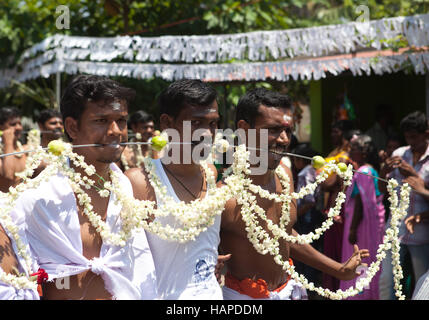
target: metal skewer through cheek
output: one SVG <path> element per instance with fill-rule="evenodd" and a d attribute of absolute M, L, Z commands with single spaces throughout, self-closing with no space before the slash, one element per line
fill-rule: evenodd
<path fill-rule="evenodd" d="M 267 149 L 253 148 L 249 147 L 247 148 L 253 150 L 266 151 L 275 154 L 279 155 L 296 157 L 301 158 L 308 160 L 310 160 L 313 164 L 314 160 L 314 159 L 310 157 L 305 156 L 287 152 L 279 152 L 271 151 Z M 389 183 L 389 181 L 385 179 L 379 177 L 375 177 L 375 176 L 352 169 L 353 172 L 371 177 L 375 179 L 377 179 L 386 183 Z"/>
<path fill-rule="evenodd" d="M 149 145 L 152 143 L 150 142 L 123 142 L 125 143 L 104 144 L 90 144 L 76 145 L 72 145 L 72 148 L 93 147 L 104 147 L 113 146 L 126 145 Z M 32 150 L 27 150 L 9 153 L 4 154 L 0 154 L 0 158 L 2 158 L 8 156 L 16 155 L 34 152 L 35 152 L 41 149 L 30 149 Z M 169 142 L 169 144 L 193 144 L 190 142 Z M 42 148 L 42 150 L 48 150 L 47 146 L 46 148 Z"/>
<path fill-rule="evenodd" d="M 91 147 L 100 147 L 125 145 L 150 145 L 152 142 L 122 142 L 124 143 L 106 144 L 92 144 L 76 145 L 72 145 L 72 148 Z M 289 156 L 301 158 L 309 160 L 313 163 L 313 158 L 305 156 L 287 152 L 277 152 L 266 149 L 247 147 L 247 149 L 252 150 L 266 151 L 275 154 L 285 156 Z M 0 159 L 7 156 L 17 155 L 26 153 L 37 152 L 36 148 L 31 150 L 28 150 L 10 153 L 4 154 L 0 154 Z M 375 179 L 378 179 L 384 182 L 388 183 L 388 180 L 368 174 L 352 169 L 352 171 L 357 173 L 371 177 Z M 193 142 L 170 142 L 167 144 L 196 144 Z M 48 148 L 42 148 L 42 150 L 48 150 Z"/>

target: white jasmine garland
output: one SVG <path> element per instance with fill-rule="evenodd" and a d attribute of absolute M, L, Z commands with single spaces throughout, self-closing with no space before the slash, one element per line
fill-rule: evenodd
<path fill-rule="evenodd" d="M 274 260 L 297 281 L 301 283 L 309 290 L 315 291 L 320 295 L 334 299 L 344 299 L 359 293 L 368 285 L 380 268 L 381 261 L 386 257 L 386 251 L 392 248 L 396 294 L 400 299 L 404 298 L 400 291 L 401 287 L 399 283 L 402 276 L 402 270 L 399 264 L 399 245 L 397 224 L 399 220 L 405 216 L 409 201 L 409 185 L 403 185 L 401 189 L 401 202 L 398 208 L 396 194 L 393 190 L 398 184 L 395 180 L 389 181 L 389 191 L 392 199 L 392 227 L 387 230 L 383 243 L 378 247 L 376 259 L 369 267 L 364 278 L 360 278 L 353 287 L 346 290 L 338 290 L 334 292 L 327 289 L 315 287 L 313 283 L 309 283 L 305 277 L 296 273 L 294 267 L 289 265 L 289 261 L 284 261 L 279 252 L 279 239 L 282 238 L 290 242 L 309 243 L 330 227 L 328 222 L 314 232 L 303 236 L 293 237 L 284 230 L 287 213 L 287 207 L 283 207 L 279 225 L 268 219 L 264 210 L 257 205 L 256 197 L 249 192 L 252 192 L 270 200 L 281 201 L 286 200 L 290 202 L 292 198 L 299 197 L 312 190 L 313 186 L 309 187 L 290 197 L 282 197 L 289 188 L 289 183 L 287 175 L 282 168 L 276 170 L 284 189 L 281 195 L 275 195 L 255 186 L 247 179 L 241 177 L 244 188 L 237 198 L 237 202 L 241 207 L 242 218 L 246 225 L 245 229 L 249 240 L 260 254 L 265 254 L 269 253 L 274 256 Z M 345 172 L 341 171 L 334 163 L 330 163 L 331 171 L 335 170 L 338 175 L 344 179 L 344 185 L 343 192 L 340 192 L 337 198 L 335 207 L 330 209 L 328 216 L 330 220 L 340 212 L 341 206 L 345 200 L 344 188 L 351 184 L 353 173 L 350 164 Z M 273 237 L 259 224 L 258 217 L 267 223 L 267 227 L 272 233 Z M 323 177 L 317 181 L 323 181 Z M 330 174 L 327 169 L 326 174 Z"/>
<path fill-rule="evenodd" d="M 49 178 L 57 173 L 57 167 L 54 165 L 49 165 L 43 172 L 33 179 L 26 179 L 15 187 L 10 187 L 8 193 L 1 193 L 2 202 L 2 206 L 0 209 L 0 222 L 3 228 L 9 233 L 16 245 L 19 256 L 23 258 L 24 262 L 24 267 L 30 274 L 34 272 L 32 269 L 32 261 L 28 253 L 28 249 L 19 236 L 19 229 L 12 219 L 9 213 L 13 209 L 15 202 L 24 191 L 36 188 L 43 182 L 49 180 Z M 8 274 L 0 269 L 0 281 L 10 285 L 18 289 L 37 289 L 37 279 L 32 280 L 25 275 L 18 275 Z M 39 149 L 33 159 L 35 161 L 46 156 L 44 149 Z"/>
<path fill-rule="evenodd" d="M 275 224 L 266 217 L 264 210 L 257 210 L 258 216 L 267 223 L 269 229 L 276 237 L 281 238 L 293 243 L 305 244 L 309 244 L 320 238 L 322 234 L 332 226 L 334 222 L 334 217 L 339 215 L 341 210 L 342 204 L 346 201 L 345 187 L 351 185 L 351 181 L 353 176 L 352 165 L 348 166 L 346 171 L 342 172 L 334 161 L 330 161 L 325 167 L 321 174 L 317 176 L 315 183 L 305 186 L 297 193 L 290 193 L 290 179 L 283 167 L 280 165 L 277 167 L 275 172 L 278 176 L 282 185 L 283 189 L 281 194 L 271 193 L 259 186 L 251 183 L 250 179 L 245 179 L 241 173 L 241 181 L 240 185 L 263 198 L 282 203 L 282 211 L 279 224 Z M 343 179 L 343 190 L 338 193 L 334 207 L 329 210 L 328 215 L 328 219 L 323 222 L 321 227 L 312 232 L 304 235 L 292 236 L 285 231 L 287 225 L 290 221 L 290 204 L 293 199 L 300 199 L 311 193 L 313 193 L 319 184 L 326 180 L 331 172 L 334 172 Z M 240 159 L 242 163 L 247 163 L 246 169 L 251 166 L 248 162 L 249 153 L 245 151 L 244 146 L 236 149 L 235 156 Z M 243 173 L 245 169 L 240 168 L 233 173 L 237 175 L 238 170 Z M 234 180 L 234 185 L 238 182 Z M 247 170 L 247 174 L 251 173 Z"/>
<path fill-rule="evenodd" d="M 29 131 L 27 137 L 27 145 L 29 148 L 30 149 L 34 149 L 41 145 L 41 134 L 39 130 L 37 129 L 33 129 Z"/>
<path fill-rule="evenodd" d="M 130 169 L 129 164 L 128 166 L 128 162 L 124 153 L 124 151 L 121 155 L 121 162 L 124 168 L 124 171 L 126 171 Z"/>
<path fill-rule="evenodd" d="M 24 183 L 20 184 L 6 193 L 0 193 L 1 197 L 5 204 L 0 210 L 0 220 L 3 226 L 11 234 L 17 245 L 19 253 L 25 260 L 27 268 L 31 271 L 31 261 L 22 242 L 19 238 L 18 229 L 8 214 L 13 206 L 14 202 L 23 191 L 37 186 L 60 170 L 68 177 L 71 185 L 85 214 L 104 241 L 121 246 L 132 236 L 132 231 L 138 228 L 143 228 L 167 240 L 183 242 L 192 240 L 214 223 L 214 218 L 223 212 L 226 201 L 231 198 L 236 198 L 238 204 L 242 206 L 242 217 L 245 222 L 249 240 L 260 254 L 273 254 L 275 262 L 282 266 L 294 279 L 300 282 L 307 288 L 332 299 L 342 299 L 358 293 L 369 283 L 378 270 L 387 250 L 392 250 L 396 295 L 401 299 L 405 298 L 401 292 L 400 280 L 402 276 L 402 270 L 399 264 L 399 254 L 398 225 L 405 216 L 409 201 L 409 188 L 406 184 L 401 187 L 401 200 L 399 204 L 394 188 L 398 185 L 395 180 L 390 180 L 388 186 L 390 196 L 392 217 L 391 225 L 377 251 L 377 260 L 370 265 L 365 278 L 361 278 L 353 288 L 343 291 L 332 292 L 328 289 L 318 288 L 294 271 L 293 267 L 279 255 L 279 238 L 290 242 L 308 243 L 317 238 L 332 225 L 334 216 L 338 215 L 342 204 L 345 200 L 345 192 L 340 192 L 336 200 L 336 205 L 328 212 L 328 220 L 318 229 L 311 233 L 294 237 L 288 234 L 285 229 L 290 220 L 290 202 L 294 199 L 301 198 L 314 191 L 330 172 L 334 171 L 344 179 L 344 187 L 350 185 L 353 174 L 350 165 L 344 173 L 333 163 L 327 164 L 326 170 L 318 176 L 315 183 L 304 187 L 297 193 L 290 193 L 290 179 L 282 167 L 277 168 L 276 172 L 283 187 L 282 194 L 271 194 L 258 186 L 254 186 L 248 177 L 250 174 L 249 153 L 244 145 L 238 145 L 234 154 L 234 162 L 230 169 L 232 174 L 224 178 L 227 185 L 216 189 L 215 177 L 206 162 L 201 162 L 206 179 L 208 196 L 203 199 L 197 199 L 188 204 L 183 202 L 177 203 L 171 198 L 157 176 L 152 161 L 144 158 L 145 168 L 152 186 L 163 203 L 158 209 L 154 201 L 141 201 L 129 196 L 123 191 L 118 174 L 110 170 L 111 182 L 107 181 L 98 191 L 101 197 L 107 197 L 114 191 L 118 202 L 122 205 L 121 216 L 121 231 L 116 234 L 112 233 L 107 225 L 93 210 L 90 198 L 82 188 L 89 189 L 95 186 L 95 181 L 88 177 L 96 173 L 94 167 L 86 164 L 83 157 L 73 153 L 70 145 L 66 144 L 65 150 L 58 156 L 45 152 L 39 147 L 24 175 L 30 177 L 32 168 L 43 158 L 50 164 L 36 179 L 24 179 Z M 282 203 L 282 212 L 278 225 L 267 218 L 264 210 L 257 205 L 255 194 Z M 13 275 L 0 274 L 0 280 L 22 288 L 30 286 L 29 281 Z M 156 221 L 151 221 L 151 217 L 161 217 L 173 215 L 181 225 L 174 228 Z M 83 167 L 87 176 L 77 173 L 67 165 L 67 157 L 78 167 Z M 272 237 L 259 223 L 260 219 L 265 220 Z"/>

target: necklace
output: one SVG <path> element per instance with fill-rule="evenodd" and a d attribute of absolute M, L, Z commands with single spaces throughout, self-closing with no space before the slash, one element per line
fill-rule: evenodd
<path fill-rule="evenodd" d="M 179 182 L 182 187 L 195 199 L 199 198 L 197 197 L 199 196 L 195 196 L 180 180 L 169 170 L 168 170 L 166 166 L 163 166 L 164 169 L 178 182 Z M 204 178 L 202 178 L 202 184 L 201 182 L 200 192 L 205 190 L 201 190 L 203 189 Z M 201 171 L 201 165 L 200 168 L 200 173 Z"/>

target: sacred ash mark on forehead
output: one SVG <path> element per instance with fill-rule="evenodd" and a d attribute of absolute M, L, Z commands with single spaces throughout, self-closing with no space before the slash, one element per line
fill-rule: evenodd
<path fill-rule="evenodd" d="M 120 102 L 119 102 L 116 100 L 114 101 L 110 104 L 113 110 L 116 111 L 120 110 L 121 108 L 121 106 Z"/>

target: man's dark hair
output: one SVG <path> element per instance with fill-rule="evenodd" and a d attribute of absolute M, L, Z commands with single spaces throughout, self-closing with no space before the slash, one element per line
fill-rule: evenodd
<path fill-rule="evenodd" d="M 171 84 L 164 90 L 163 90 L 158 99 L 158 103 L 160 114 L 166 114 L 174 118 L 177 117 L 184 107 L 189 106 L 201 106 L 206 107 L 213 103 L 217 98 L 217 91 L 210 85 L 200 80 L 183 79 L 176 81 Z"/>
<path fill-rule="evenodd" d="M 154 120 L 153 116 L 149 114 L 142 110 L 139 110 L 131 115 L 128 122 L 129 127 L 130 127 L 135 124 L 142 123 L 146 123 Z"/>
<path fill-rule="evenodd" d="M 63 119 L 64 122 L 68 116 L 79 121 L 86 107 L 88 102 L 103 102 L 108 103 L 117 99 L 126 101 L 128 106 L 135 96 L 135 90 L 121 86 L 119 83 L 106 77 L 94 75 L 79 75 L 72 80 L 66 88 L 60 102 L 60 108 Z M 68 139 L 70 138 L 65 129 L 65 133 Z"/>
<path fill-rule="evenodd" d="M 8 107 L 4 107 L 0 108 L 0 125 L 4 125 L 8 120 L 13 119 L 11 118 L 21 117 L 21 113 L 19 109 L 15 107 L 11 106 L 6 106 Z"/>
<path fill-rule="evenodd" d="M 263 105 L 267 107 L 292 109 L 290 98 L 286 95 L 273 91 L 263 88 L 257 88 L 248 91 L 240 98 L 236 108 L 236 117 L 235 121 L 236 125 L 240 120 L 245 120 L 252 127 L 254 127 L 256 118 L 259 114 L 259 106 Z"/>
<path fill-rule="evenodd" d="M 43 125 L 44 123 L 50 119 L 55 117 L 62 118 L 62 116 L 60 112 L 58 110 L 54 109 L 43 109 L 39 114 L 37 118 L 37 121 L 38 123 Z"/>
<path fill-rule="evenodd" d="M 379 170 L 379 160 L 378 155 L 374 146 L 372 139 L 369 135 L 363 134 L 359 134 L 352 138 L 350 143 L 357 146 L 361 151 L 362 153 L 366 154 L 366 161 L 370 164 L 377 170 Z"/>
<path fill-rule="evenodd" d="M 414 130 L 418 132 L 419 133 L 423 133 L 428 129 L 428 125 L 426 115 L 423 113 L 419 111 L 415 111 L 415 112 L 409 114 L 401 120 L 400 124 L 400 128 L 401 132 L 405 132 Z"/>
<path fill-rule="evenodd" d="M 343 133 L 343 135 L 347 132 L 354 129 L 354 123 L 350 120 L 340 120 L 336 122 L 332 125 L 332 128 L 336 128 L 342 131 Z"/>

